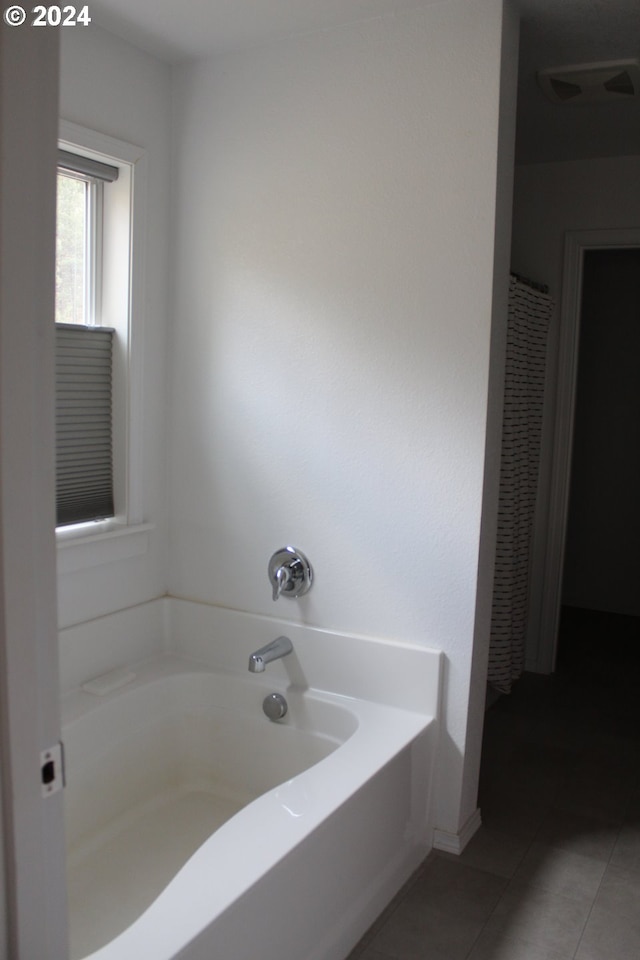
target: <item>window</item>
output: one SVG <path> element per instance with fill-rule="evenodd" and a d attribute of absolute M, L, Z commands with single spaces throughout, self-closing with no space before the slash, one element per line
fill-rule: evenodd
<path fill-rule="evenodd" d="M 65 557 L 59 556 L 59 569 L 72 570 L 142 552 L 149 526 L 143 522 L 142 458 L 144 273 L 146 178 L 147 156 L 141 148 L 71 123 L 61 120 L 59 148 L 58 239 L 56 270 L 56 380 L 58 523 L 56 537 Z M 92 470 L 97 461 L 110 465 L 111 494 L 94 494 L 100 484 L 89 474 L 79 481 L 81 508 L 69 507 L 63 488 L 71 474 L 88 464 Z M 97 419 L 97 436 L 91 437 L 90 401 L 106 404 L 107 415 Z M 65 403 L 68 411 L 75 407 L 76 417 L 61 412 Z M 65 389 L 77 394 L 65 398 Z M 73 361 L 66 359 L 75 350 Z"/>
<path fill-rule="evenodd" d="M 119 168 L 61 150 L 58 159 L 57 196 L 56 299 L 56 505 L 58 526 L 103 520 L 114 516 L 112 402 L 112 366 L 114 329 L 101 326 L 102 231 L 105 187 L 118 180 Z"/>
<path fill-rule="evenodd" d="M 90 182 L 84 178 L 72 175 L 59 167 L 57 181 L 56 285 L 56 322 L 85 323 L 88 312 L 85 300 L 91 280 L 87 276 L 87 244 L 88 240 L 87 219 L 90 212 Z"/>

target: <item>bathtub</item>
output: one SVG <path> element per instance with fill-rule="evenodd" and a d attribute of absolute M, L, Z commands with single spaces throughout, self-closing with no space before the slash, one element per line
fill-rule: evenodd
<path fill-rule="evenodd" d="M 127 668 L 94 692 L 72 690 L 63 700 L 71 960 L 171 960 L 342 960 L 428 851 L 430 844 L 430 786 L 434 752 L 434 710 L 400 705 L 400 684 L 389 681 L 389 702 L 313 687 L 307 680 L 314 663 L 312 631 L 289 624 L 295 654 L 256 676 L 246 672 L 246 650 L 263 644 L 246 638 L 240 648 L 245 671 L 230 669 L 225 656 L 193 658 L 172 650 Z M 272 722 L 263 713 L 262 700 L 269 692 L 283 693 L 289 706 L 285 718 Z M 430 675 L 418 648 L 397 648 L 401 660 L 407 656 Z M 358 640 L 374 660 L 393 653 Z M 407 681 L 410 700 L 415 677 Z"/>

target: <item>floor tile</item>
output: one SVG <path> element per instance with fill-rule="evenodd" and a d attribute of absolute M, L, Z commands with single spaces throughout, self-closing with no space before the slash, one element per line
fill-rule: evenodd
<path fill-rule="evenodd" d="M 623 870 L 609 865 L 606 870 L 595 901 L 596 907 L 618 915 L 633 921 L 640 919 L 640 872 Z"/>
<path fill-rule="evenodd" d="M 471 921 L 481 922 L 486 921 L 493 911 L 507 885 L 506 879 L 466 865 L 462 862 L 438 856 L 431 861 L 408 893 L 405 902 L 414 905 L 418 910 L 427 905 L 447 916 L 451 916 L 457 921 L 461 918 Z"/>
<path fill-rule="evenodd" d="M 543 819 L 536 840 L 574 853 L 608 862 L 617 840 L 620 829 L 618 825 L 605 821 L 551 808 Z"/>
<path fill-rule="evenodd" d="M 493 764 L 502 765 L 502 769 L 518 748 L 523 739 L 530 735 L 535 725 L 532 719 L 515 716 L 495 715 L 490 711 L 485 720 L 485 724 L 483 733 L 482 758 L 485 767 Z"/>
<path fill-rule="evenodd" d="M 572 952 L 561 953 L 555 950 L 542 947 L 523 940 L 503 935 L 489 934 L 483 932 L 480 936 L 470 955 L 468 960 L 572 960 L 573 956 Z"/>
<path fill-rule="evenodd" d="M 631 823 L 627 822 L 622 824 L 610 860 L 610 864 L 626 869 L 640 871 L 640 825 L 636 823 Z"/>
<path fill-rule="evenodd" d="M 637 960 L 640 955 L 640 913 L 634 921 L 596 905 L 592 911 L 576 954 L 577 960 Z"/>
<path fill-rule="evenodd" d="M 469 843 L 461 855 L 455 859 L 465 865 L 508 879 L 512 877 L 525 855 L 530 844 L 529 840 L 516 837 L 482 826 Z"/>
<path fill-rule="evenodd" d="M 601 736 L 578 758 L 572 769 L 572 774 L 575 778 L 586 782 L 596 781 L 625 786 L 636 783 L 638 772 L 638 757 L 633 741 L 622 741 L 618 738 Z"/>
<path fill-rule="evenodd" d="M 435 857 L 435 853 L 431 852 L 424 862 L 414 873 L 381 913 L 364 935 L 350 954 L 347 960 L 359 960 L 363 957 L 368 960 L 372 942 L 377 934 L 391 917 L 400 903 L 404 901 L 409 892 Z"/>
<path fill-rule="evenodd" d="M 512 881 L 485 928 L 487 933 L 524 940 L 540 948 L 570 955 L 575 951 L 586 923 L 593 902 L 588 898 L 580 901 L 531 885 Z"/>
<path fill-rule="evenodd" d="M 389 954 L 384 954 L 371 948 L 365 948 L 364 952 L 351 954 L 348 960 L 396 960 Z"/>
<path fill-rule="evenodd" d="M 534 738 L 529 738 L 522 743 L 517 756 L 514 760 L 514 765 L 521 767 L 524 774 L 530 777 L 542 774 L 564 777 L 570 772 L 574 772 L 579 766 L 583 754 L 572 747 L 568 747 L 558 742 L 542 744 Z"/>
<path fill-rule="evenodd" d="M 398 960 L 465 960 L 483 928 L 483 921 L 468 920 L 463 917 L 456 918 L 429 904 L 403 901 L 374 938 L 369 948 Z"/>
<path fill-rule="evenodd" d="M 527 883 L 572 899 L 582 901 L 586 899 L 593 900 L 597 893 L 606 868 L 605 862 L 553 847 L 539 842 L 534 842 L 515 874 L 515 881 Z"/>
<path fill-rule="evenodd" d="M 493 831 L 525 841 L 532 841 L 538 834 L 547 817 L 550 808 L 548 804 L 533 801 L 525 796 L 515 797 L 498 789 L 490 789 L 479 795 L 479 802 L 483 826 L 489 830 Z"/>
<path fill-rule="evenodd" d="M 634 782 L 634 788 L 631 794 L 630 801 L 625 816 L 625 821 L 631 824 L 635 824 L 640 827 L 640 768 Z"/>
<path fill-rule="evenodd" d="M 632 793 L 632 784 L 612 784 L 604 780 L 588 782 L 570 778 L 561 783 L 552 806 L 563 811 L 593 818 L 606 820 L 612 823 L 622 823 L 628 808 Z"/>
<path fill-rule="evenodd" d="M 509 779 L 505 783 L 505 788 L 529 801 L 544 805 L 550 805 L 555 802 L 561 785 L 561 779 L 558 773 L 554 771 L 528 770 L 526 766 L 515 762 L 510 765 Z"/>

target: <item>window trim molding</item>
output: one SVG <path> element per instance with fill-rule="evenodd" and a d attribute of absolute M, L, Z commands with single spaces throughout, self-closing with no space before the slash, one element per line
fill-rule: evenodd
<path fill-rule="evenodd" d="M 57 575 L 75 572 L 105 563 L 116 562 L 145 554 L 148 550 L 149 534 L 154 528 L 153 524 L 142 524 L 117 527 L 111 521 L 98 521 L 77 526 L 83 526 L 86 530 L 67 536 L 69 528 L 61 528 L 61 534 L 57 543 Z"/>
<path fill-rule="evenodd" d="M 123 429 L 114 456 L 116 463 L 114 478 L 116 489 L 116 515 L 112 520 L 61 528 L 55 532 L 58 546 L 68 549 L 75 544 L 81 546 L 90 543 L 100 553 L 100 545 L 109 546 L 116 531 L 119 537 L 130 531 L 133 536 L 138 536 L 145 516 L 142 451 L 143 445 L 143 372 L 146 272 L 147 157 L 145 149 L 65 120 L 59 122 L 58 145 L 60 149 L 102 161 L 107 160 L 119 168 L 121 181 L 130 182 L 130 207 L 128 247 L 128 311 L 123 324 L 126 328 L 126 354 L 123 365 L 125 383 L 120 384 L 119 396 L 124 393 Z M 109 562 L 111 551 L 106 548 L 104 562 Z"/>

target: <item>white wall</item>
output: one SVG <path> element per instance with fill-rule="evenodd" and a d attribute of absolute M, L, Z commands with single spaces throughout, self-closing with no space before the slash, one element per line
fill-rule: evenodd
<path fill-rule="evenodd" d="M 555 412 L 559 323 L 559 306 L 561 302 L 564 240 L 566 231 L 639 227 L 640 223 L 640 156 L 517 166 L 515 174 L 512 263 L 514 270 L 548 284 L 557 306 L 549 333 L 547 376 L 539 498 L 535 521 L 533 549 L 533 573 L 530 622 L 527 646 L 527 667 L 534 670 L 547 659 L 542 652 L 545 639 L 540 637 L 540 608 L 543 587 L 542 572 L 546 546 L 551 474 L 551 458 Z"/>
<path fill-rule="evenodd" d="M 480 540 L 492 311 L 502 13 L 500 0 L 453 0 L 395 18 L 379 19 L 213 61 L 185 65 L 175 72 L 175 259 L 172 391 L 170 590 L 177 595 L 347 632 L 412 641 L 443 649 L 447 656 L 444 744 L 438 827 L 455 833 L 475 808 L 475 789 L 461 790 L 465 761 Z M 312 591 L 303 600 L 272 602 L 265 569 L 271 552 L 289 542 L 306 551 L 317 574 Z"/>
<path fill-rule="evenodd" d="M 62 30 L 60 112 L 61 118 L 146 149 L 148 166 L 147 199 L 147 237 L 144 251 L 146 289 L 142 351 L 144 390 L 142 460 L 145 515 L 144 520 L 153 524 L 146 553 L 95 566 L 80 562 L 78 570 L 58 574 L 59 623 L 63 627 L 159 596 L 166 591 L 166 344 L 170 226 L 169 219 L 171 70 L 166 65 L 92 24 L 88 29 Z"/>

